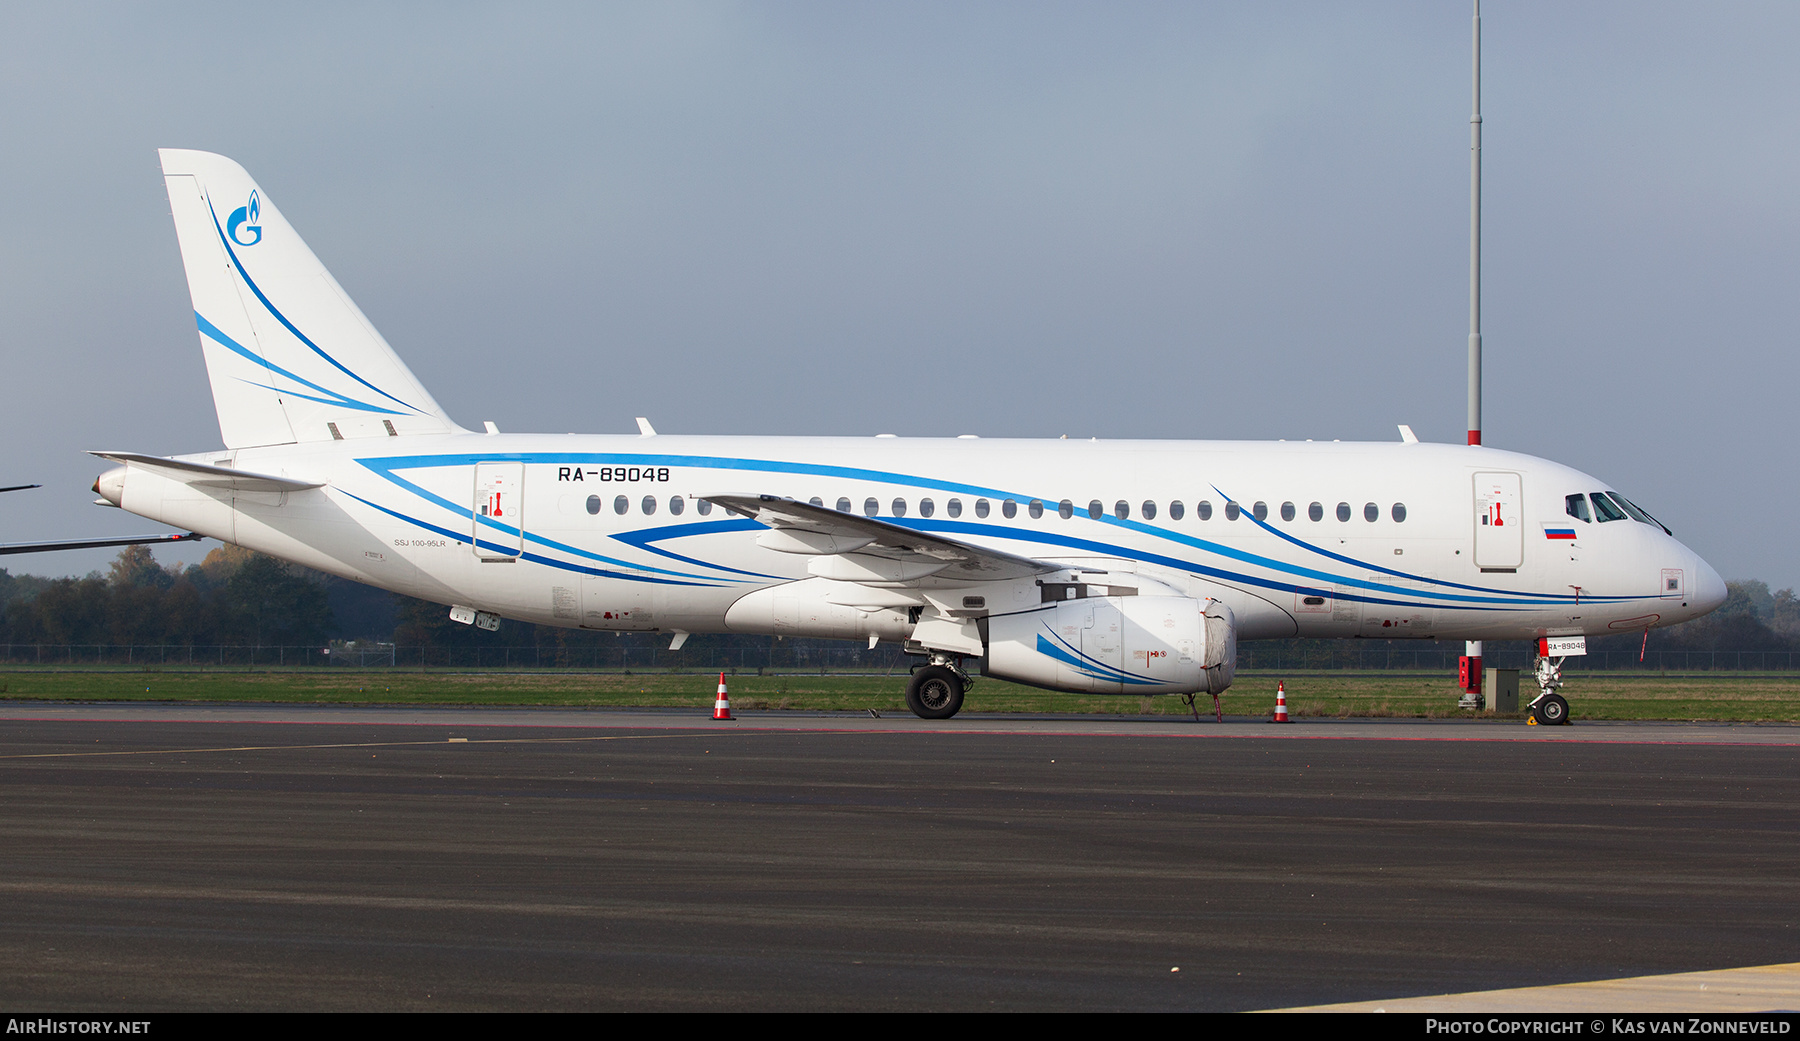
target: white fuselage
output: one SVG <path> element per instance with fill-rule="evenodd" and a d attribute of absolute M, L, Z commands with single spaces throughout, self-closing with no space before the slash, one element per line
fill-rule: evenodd
<path fill-rule="evenodd" d="M 907 638 L 907 610 L 828 602 L 815 558 L 763 547 L 763 524 L 702 502 L 705 496 L 762 495 L 839 506 L 919 531 L 1066 566 L 1119 593 L 1136 588 L 1225 603 L 1235 615 L 1238 638 L 1323 637 L 1513 639 L 1644 630 L 1701 615 L 1724 600 L 1724 582 L 1691 550 L 1650 522 L 1582 520 L 1566 510 L 1567 496 L 1606 490 L 1606 483 L 1556 463 L 1491 448 L 1412 443 L 1222 442 L 458 434 L 363 438 L 197 454 L 179 459 L 323 484 L 317 489 L 277 492 L 207 488 L 134 468 L 120 484 L 120 506 L 141 515 L 400 593 L 542 624 L 599 629 L 774 633 L 846 638 Z M 1038 605 L 1043 578 L 983 587 L 982 610 L 995 615 Z M 487 494 L 503 486 L 507 509 L 482 517 Z"/>

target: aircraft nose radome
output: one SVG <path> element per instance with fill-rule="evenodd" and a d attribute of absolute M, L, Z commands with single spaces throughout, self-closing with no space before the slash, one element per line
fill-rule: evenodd
<path fill-rule="evenodd" d="M 1728 594 L 1725 582 L 1716 570 L 1703 560 L 1696 557 L 1695 566 L 1696 575 L 1694 605 L 1703 613 L 1713 611 L 1724 603 Z"/>

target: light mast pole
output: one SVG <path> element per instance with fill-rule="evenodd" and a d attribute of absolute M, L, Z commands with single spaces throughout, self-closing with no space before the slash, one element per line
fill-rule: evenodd
<path fill-rule="evenodd" d="M 1468 359 L 1468 445 L 1480 445 L 1482 424 L 1482 350 L 1480 325 L 1481 143 L 1480 86 L 1480 1 L 1474 0 L 1472 40 L 1472 115 L 1470 121 L 1471 139 L 1470 252 L 1470 281 Z"/>
<path fill-rule="evenodd" d="M 1480 0 L 1474 0 L 1472 35 L 1472 113 L 1470 121 L 1471 142 L 1470 249 L 1467 428 L 1467 445 L 1478 446 L 1482 443 L 1482 347 L 1480 327 L 1481 138 L 1482 120 L 1480 113 Z M 1479 696 L 1483 686 L 1482 661 L 1484 650 L 1482 641 L 1466 641 L 1460 672 L 1461 685 L 1466 695 Z"/>

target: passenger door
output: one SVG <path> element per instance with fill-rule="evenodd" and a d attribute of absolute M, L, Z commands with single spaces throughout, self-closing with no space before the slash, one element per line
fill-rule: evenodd
<path fill-rule="evenodd" d="M 1524 541 L 1521 482 L 1520 474 L 1497 472 L 1474 474 L 1474 556 L 1477 567 L 1486 570 L 1515 570 L 1522 565 Z"/>
<path fill-rule="evenodd" d="M 472 520 L 475 554 L 482 560 L 503 561 L 516 559 L 522 554 L 523 536 L 523 486 L 524 466 L 523 462 L 479 462 L 475 468 L 475 484 Z"/>

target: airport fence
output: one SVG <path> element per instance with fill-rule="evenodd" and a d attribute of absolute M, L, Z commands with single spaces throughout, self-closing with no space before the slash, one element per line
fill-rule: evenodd
<path fill-rule="evenodd" d="M 0 665 L 180 668 L 415 668 L 619 671 L 761 671 L 905 673 L 915 661 L 891 643 L 869 648 L 859 644 L 818 640 L 691 639 L 681 650 L 670 650 L 668 634 L 630 636 L 576 646 L 528 645 L 409 646 L 367 641 L 334 642 L 330 645 L 195 645 L 0 644 Z M 1462 646 L 1392 642 L 1269 641 L 1239 645 L 1239 671 L 1389 671 L 1455 674 Z M 1648 673 L 1783 673 L 1800 671 L 1800 652 L 1706 650 L 1630 652 L 1602 651 L 1567 660 L 1568 670 Z M 1534 662 L 1531 644 L 1488 644 L 1484 666 L 1530 670 Z"/>
<path fill-rule="evenodd" d="M 692 639 L 682 650 L 670 650 L 667 633 L 655 639 L 639 636 L 575 646 L 533 645 L 410 646 L 364 641 L 330 645 L 186 645 L 0 644 L 0 665 L 83 666 L 169 668 L 417 668 L 619 671 L 755 671 L 759 670 L 889 672 L 905 673 L 913 662 L 897 645 L 867 646 L 826 641 L 732 641 L 723 647 Z"/>

